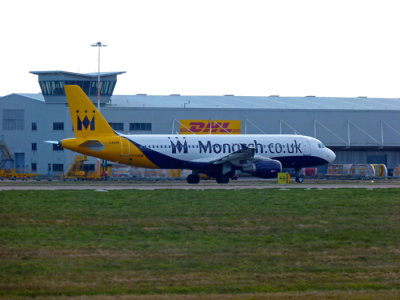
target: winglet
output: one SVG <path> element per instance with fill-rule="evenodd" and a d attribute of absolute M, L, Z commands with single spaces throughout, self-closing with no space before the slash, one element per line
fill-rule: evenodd
<path fill-rule="evenodd" d="M 117 134 L 114 131 L 103 116 L 97 109 L 93 103 L 78 85 L 64 85 L 65 90 L 71 115 L 72 121 L 73 126 L 76 137 L 81 137 L 86 138 L 98 136 L 112 136 Z"/>

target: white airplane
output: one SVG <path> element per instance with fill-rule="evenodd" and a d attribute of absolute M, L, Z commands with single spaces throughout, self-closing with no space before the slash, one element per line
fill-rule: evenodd
<path fill-rule="evenodd" d="M 199 183 L 201 173 L 216 178 L 217 183 L 228 183 L 231 178 L 235 178 L 241 173 L 248 173 L 259 178 L 276 178 L 278 173 L 284 168 L 294 168 L 296 172 L 296 182 L 302 182 L 303 178 L 300 174 L 301 169 L 307 167 L 313 167 L 333 162 L 336 157 L 333 151 L 327 148 L 318 140 L 311 137 L 299 135 L 170 135 L 128 135 L 115 132 L 79 86 L 66 84 L 65 88 L 76 138 L 63 139 L 59 144 L 64 148 L 91 156 L 115 162 L 140 167 L 166 169 L 188 169 L 193 171 L 187 178 L 187 182 L 193 184 Z"/>

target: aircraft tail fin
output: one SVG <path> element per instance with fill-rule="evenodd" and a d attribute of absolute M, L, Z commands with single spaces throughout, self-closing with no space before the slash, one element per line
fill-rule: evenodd
<path fill-rule="evenodd" d="M 117 135 L 115 132 L 103 116 L 97 109 L 93 103 L 78 85 L 64 85 L 65 90 L 71 115 L 74 130 L 76 137 L 81 137 L 86 138 L 98 136 L 110 136 Z"/>

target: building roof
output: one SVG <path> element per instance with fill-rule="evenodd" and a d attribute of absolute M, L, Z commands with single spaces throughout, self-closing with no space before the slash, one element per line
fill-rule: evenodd
<path fill-rule="evenodd" d="M 179 95 L 161 96 L 153 96 L 141 94 L 137 95 L 113 95 L 111 98 L 111 105 L 119 107 L 154 107 L 181 108 L 214 108 L 237 109 L 279 109 L 302 110 L 396 110 L 400 111 L 400 99 L 376 98 L 365 98 L 367 97 L 351 98 L 317 97 L 304 97 L 254 96 L 234 96 L 230 95 L 224 96 L 183 96 Z"/>
<path fill-rule="evenodd" d="M 175 94 L 168 96 L 158 96 L 142 94 L 135 95 L 111 95 L 111 107 L 129 108 L 134 107 L 163 108 L 201 108 L 216 109 L 220 108 L 229 109 L 269 109 L 292 110 L 383 110 L 391 110 L 400 111 L 400 99 L 376 98 L 359 97 L 355 98 L 321 97 L 308 96 L 306 97 L 281 97 L 276 95 L 270 96 L 236 96 L 232 95 L 218 96 L 190 96 Z M 63 78 L 63 80 L 75 78 L 81 79 L 90 79 L 97 78 L 98 73 L 86 73 L 86 74 L 57 70 L 53 71 L 32 71 L 29 73 L 39 75 L 39 80 L 53 80 L 56 78 Z M 125 73 L 125 70 L 120 72 L 101 72 L 100 75 L 104 78 L 112 79 L 116 81 L 116 76 Z M 36 94 L 24 94 L 24 96 L 40 100 Z"/>
<path fill-rule="evenodd" d="M 68 75 L 80 77 L 97 78 L 98 74 L 97 72 L 89 73 L 79 73 L 57 70 L 55 71 L 30 71 L 30 73 L 37 75 Z M 102 77 L 106 76 L 110 76 L 119 75 L 125 73 L 125 71 L 120 71 L 118 72 L 100 72 L 100 74 Z"/>
<path fill-rule="evenodd" d="M 30 99 L 32 100 L 44 102 L 44 96 L 40 93 L 35 94 L 33 93 L 14 93 L 3 96 L 0 96 L 0 99 L 7 99 L 15 95 L 16 96 L 18 96 Z"/>
<path fill-rule="evenodd" d="M 29 98 L 40 101 L 44 102 L 44 96 L 40 93 L 35 94 L 25 93 L 17 93 L 17 95 L 21 95 L 20 96 Z"/>
<path fill-rule="evenodd" d="M 229 109 L 265 109 L 298 110 L 367 110 L 400 111 L 400 99 L 390 98 L 367 98 L 363 97 L 355 98 L 313 97 L 288 97 L 270 96 L 266 97 L 250 96 L 185 96 L 178 95 L 161 96 L 140 94 L 136 95 L 113 95 L 111 98 L 111 107 L 126 108 L 207 108 L 216 109 L 220 108 Z M 44 102 L 44 98 L 42 94 L 34 94 L 18 93 L 17 95 Z"/>

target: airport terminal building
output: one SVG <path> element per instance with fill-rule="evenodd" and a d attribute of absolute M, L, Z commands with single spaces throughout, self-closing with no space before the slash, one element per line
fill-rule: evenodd
<path fill-rule="evenodd" d="M 337 154 L 336 164 L 385 164 L 390 172 L 400 164 L 400 99 L 368 98 L 364 97 L 350 98 L 319 97 L 311 96 L 304 97 L 256 96 L 188 96 L 176 94 L 165 96 L 155 96 L 143 94 L 131 95 L 114 95 L 113 91 L 117 82 L 117 76 L 125 72 L 101 72 L 101 111 L 114 129 L 120 133 L 141 134 L 175 134 L 191 132 L 201 134 L 301 134 L 317 138 Z M 49 175 L 59 175 L 64 173 L 72 163 L 76 154 L 57 145 L 45 143 L 46 140 L 59 140 L 74 136 L 63 85 L 70 84 L 80 85 L 93 102 L 97 104 L 97 73 L 83 74 L 61 71 L 33 71 L 32 74 L 37 75 L 42 94 L 12 94 L 0 97 L 0 111 L 1 125 L 0 146 L 2 158 L 0 168 L 15 168 L 21 172 Z M 327 165 L 318 169 L 319 174 L 327 171 Z M 91 159 L 87 165 L 94 167 L 96 159 Z"/>

